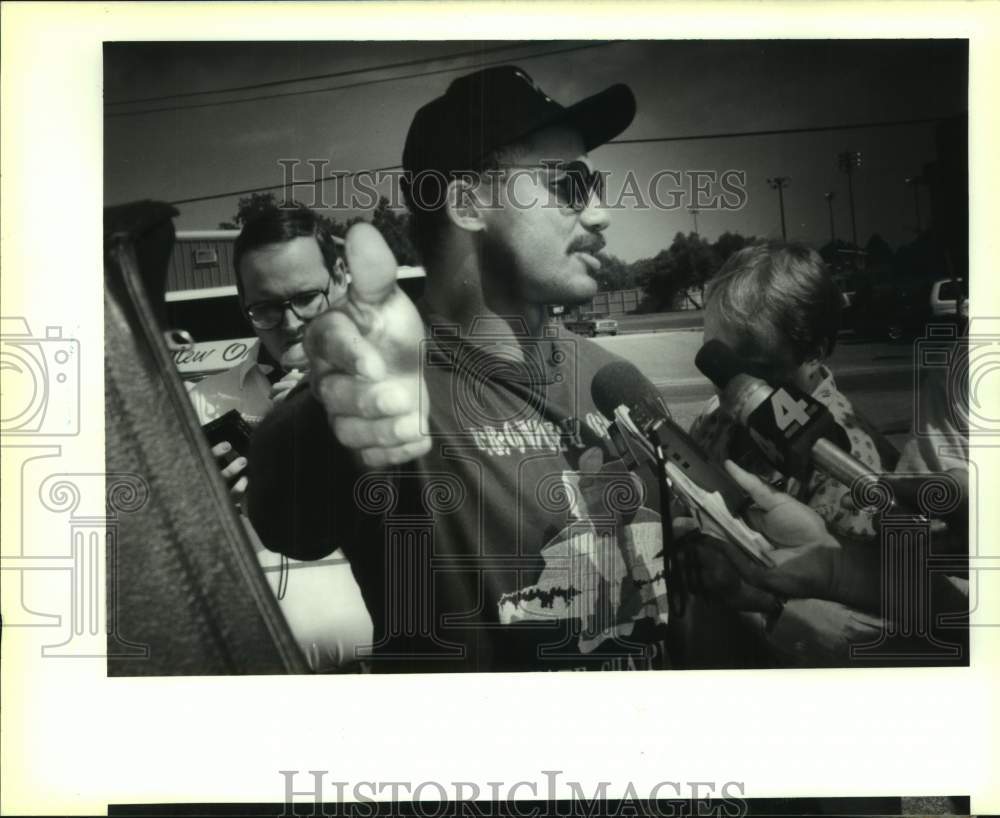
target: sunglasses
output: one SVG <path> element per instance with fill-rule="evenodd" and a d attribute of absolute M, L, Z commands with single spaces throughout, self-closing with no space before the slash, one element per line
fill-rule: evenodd
<path fill-rule="evenodd" d="M 581 212 L 589 207 L 594 195 L 600 202 L 604 192 L 604 172 L 593 170 L 583 161 L 574 160 L 569 162 L 552 162 L 536 164 L 506 164 L 499 167 L 506 169 L 542 170 L 546 172 L 545 183 L 554 196 L 559 207 Z"/>

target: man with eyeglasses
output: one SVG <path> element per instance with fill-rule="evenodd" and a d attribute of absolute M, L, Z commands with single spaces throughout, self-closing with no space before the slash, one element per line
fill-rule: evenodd
<path fill-rule="evenodd" d="M 608 216 L 600 201 L 602 178 L 586 153 L 623 132 L 635 114 L 634 96 L 619 84 L 567 108 L 552 100 L 521 69 L 507 65 L 461 77 L 414 115 L 403 152 L 404 186 L 415 241 L 426 270 L 425 295 L 417 306 L 396 286 L 396 262 L 374 227 L 360 223 L 349 231 L 345 248 L 353 279 L 346 294 L 312 322 L 306 337 L 311 392 L 295 394 L 266 419 L 258 431 L 252 452 L 249 511 L 266 545 L 296 558 L 315 559 L 328 551 L 331 531 L 352 530 L 345 547 L 375 624 L 374 669 L 386 671 L 641 669 L 667 666 L 659 516 L 611 447 L 606 423 L 589 394 L 594 374 L 615 356 L 549 322 L 549 306 L 583 304 L 594 296 Z"/>
<path fill-rule="evenodd" d="M 302 343 L 307 323 L 346 291 L 346 273 L 338 239 L 329 234 L 313 212 L 305 208 L 277 208 L 264 211 L 246 223 L 235 243 L 233 261 L 240 304 L 258 340 L 242 363 L 197 383 L 189 394 L 202 425 L 235 408 L 251 426 L 255 426 L 300 381 L 309 365 Z M 246 458 L 240 457 L 228 463 L 229 443 L 220 443 L 213 449 L 234 499 L 239 501 L 246 492 Z"/>
<path fill-rule="evenodd" d="M 313 212 L 305 208 L 278 208 L 264 211 L 246 223 L 234 246 L 233 260 L 240 304 L 259 341 L 240 365 L 199 382 L 190 394 L 202 424 L 236 408 L 252 428 L 283 401 L 308 372 L 309 362 L 302 345 L 307 324 L 344 294 L 347 284 L 340 239 L 331 235 Z M 267 571 L 281 608 L 312 669 L 321 671 L 356 668 L 355 646 L 371 642 L 371 622 L 348 563 L 341 552 L 307 570 L 259 547 L 258 557 Z M 228 442 L 212 448 L 235 501 L 240 502 L 248 486 L 246 457 L 231 458 Z M 325 552 L 334 551 L 332 534 Z"/>

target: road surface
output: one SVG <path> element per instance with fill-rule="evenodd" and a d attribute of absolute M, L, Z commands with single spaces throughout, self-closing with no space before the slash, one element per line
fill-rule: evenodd
<path fill-rule="evenodd" d="M 852 401 L 856 410 L 889 436 L 897 446 L 904 440 L 912 421 L 913 365 L 913 344 L 859 341 L 846 336 L 841 338 L 829 363 L 838 386 Z M 714 392 L 712 385 L 694 366 L 694 358 L 703 341 L 698 313 L 698 327 L 690 329 L 663 329 L 653 332 L 639 332 L 595 339 L 598 344 L 634 363 L 660 389 L 677 422 L 687 428 Z M 642 316 L 653 320 L 664 316 Z"/>
<path fill-rule="evenodd" d="M 619 316 L 612 316 L 619 322 L 619 332 L 623 334 L 645 332 L 655 332 L 667 330 L 701 328 L 703 321 L 703 312 L 699 310 L 689 310 L 676 312 L 645 314 L 634 314 Z"/>

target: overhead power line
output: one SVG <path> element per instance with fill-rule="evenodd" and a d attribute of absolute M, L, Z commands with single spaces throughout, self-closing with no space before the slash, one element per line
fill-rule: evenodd
<path fill-rule="evenodd" d="M 253 84 L 206 90 L 185 92 L 149 97 L 106 101 L 106 105 L 123 105 L 153 102 L 169 99 L 175 99 L 259 89 L 263 88 L 373 72 L 411 66 L 428 63 L 527 47 L 531 45 L 531 41 L 523 42 L 513 45 L 509 44 L 492 48 L 481 48 L 473 50 L 368 67 Z"/>
<path fill-rule="evenodd" d="M 284 92 L 211 102 L 159 107 L 133 111 L 121 111 L 105 113 L 105 119 L 174 111 L 188 110 L 237 104 L 279 98 L 300 96 L 337 91 L 366 86 L 468 70 L 472 66 L 465 65 L 454 67 L 368 80 L 323 88 Z M 518 62 L 615 44 L 614 42 L 599 42 L 548 51 L 517 57 Z M 508 64 L 509 60 L 500 60 L 475 65 L 478 69 Z"/>
<path fill-rule="evenodd" d="M 761 130 L 660 137 L 613 140 L 605 144 L 644 144 L 669 142 L 765 136 L 800 133 L 808 133 L 912 125 L 933 123 L 963 117 L 965 113 L 913 119 L 854 123 L 848 124 Z"/>
<path fill-rule="evenodd" d="M 177 205 L 268 191 L 286 187 L 303 187 L 337 179 L 363 174 L 370 174 L 401 169 L 401 165 L 397 165 L 347 172 L 341 172 L 313 180 L 303 181 L 293 181 L 289 184 L 268 185 L 251 188 L 172 201 L 168 204 Z"/>
<path fill-rule="evenodd" d="M 609 141 L 606 145 L 645 144 L 716 139 L 818 132 L 934 123 L 964 116 L 964 114 L 958 114 L 917 119 L 874 122 L 753 131 L 735 132 L 627 139 Z M 401 169 L 400 164 L 371 169 L 338 173 L 308 181 L 293 181 L 290 185 L 282 184 L 265 185 L 239 190 L 200 196 L 169 202 L 173 205 L 177 205 L 276 190 L 289 186 L 302 187 L 366 173 L 375 173 Z"/>

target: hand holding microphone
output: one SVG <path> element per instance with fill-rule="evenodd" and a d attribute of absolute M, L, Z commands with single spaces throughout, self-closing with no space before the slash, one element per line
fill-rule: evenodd
<path fill-rule="evenodd" d="M 594 377 L 591 390 L 595 404 L 608 420 L 631 425 L 641 437 L 639 454 L 644 454 L 647 459 L 655 460 L 659 454 L 667 462 L 671 463 L 700 488 L 709 493 L 718 492 L 732 515 L 738 515 L 746 505 L 746 495 L 735 481 L 719 466 L 710 462 L 701 447 L 670 418 L 670 414 L 657 389 L 633 364 L 623 360 L 606 364 Z"/>
<path fill-rule="evenodd" d="M 596 405 L 612 423 L 612 436 L 626 461 L 635 464 L 641 459 L 653 462 L 660 489 L 660 511 L 663 524 L 663 550 L 669 602 L 673 615 L 683 616 L 689 589 L 706 592 L 711 588 L 723 596 L 752 599 L 767 610 L 775 604 L 773 599 L 749 589 L 743 594 L 744 583 L 730 568 L 724 556 L 711 549 L 711 540 L 701 531 L 693 532 L 675 543 L 670 506 L 670 487 L 671 483 L 699 518 L 700 524 L 738 542 L 758 559 L 770 546 L 737 517 L 749 500 L 739 485 L 719 466 L 710 462 L 695 441 L 673 422 L 657 390 L 635 366 L 623 360 L 606 364 L 596 375 L 592 384 L 592 396 Z"/>
<path fill-rule="evenodd" d="M 725 403 L 732 407 L 738 423 L 746 429 L 760 450 L 773 466 L 788 476 L 802 478 L 814 465 L 850 488 L 858 481 L 877 481 L 880 476 L 850 454 L 850 444 L 846 432 L 836 422 L 825 406 L 800 390 L 790 385 L 775 387 L 745 372 L 745 365 L 735 353 L 721 341 L 711 340 L 700 349 L 695 360 L 696 367 L 721 390 Z"/>
<path fill-rule="evenodd" d="M 771 554 L 773 567 L 763 567 L 746 558 L 745 554 L 728 543 L 724 544 L 733 566 L 748 583 L 790 599 L 825 599 L 863 610 L 878 611 L 882 598 L 881 584 L 882 570 L 880 551 L 862 546 L 842 546 L 827 530 L 824 521 L 813 509 L 778 490 L 728 460 L 726 470 L 750 495 L 755 503 L 748 515 L 753 525 L 778 547 Z"/>

